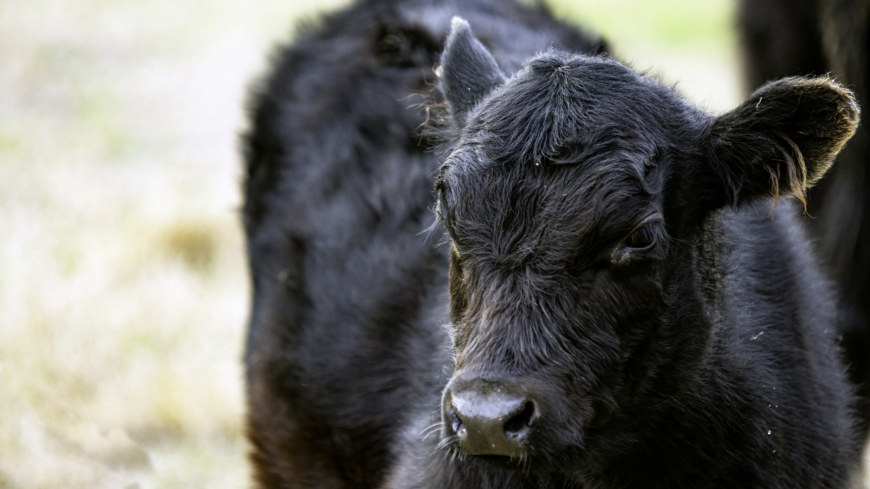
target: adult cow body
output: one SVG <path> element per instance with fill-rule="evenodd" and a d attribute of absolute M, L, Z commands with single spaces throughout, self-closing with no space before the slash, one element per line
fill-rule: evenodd
<path fill-rule="evenodd" d="M 601 44 L 551 19 L 543 9 L 486 0 L 463 2 L 409 1 L 364 3 L 332 17 L 279 56 L 275 70 L 253 101 L 253 127 L 246 139 L 245 225 L 255 294 L 247 350 L 248 427 L 256 479 L 261 487 L 576 488 L 845 487 L 857 458 L 849 407 L 852 398 L 834 351 L 832 302 L 808 251 L 789 196 L 803 197 L 854 131 L 859 112 L 850 93 L 827 79 L 788 79 L 765 87 L 740 107 L 718 119 L 702 113 L 672 91 L 610 59 L 568 52 L 596 53 Z M 415 128 L 426 119 L 407 108 L 407 96 L 426 89 L 433 64 L 440 63 L 432 130 L 424 137 Z M 437 156 L 423 151 L 433 138 L 440 140 Z"/>

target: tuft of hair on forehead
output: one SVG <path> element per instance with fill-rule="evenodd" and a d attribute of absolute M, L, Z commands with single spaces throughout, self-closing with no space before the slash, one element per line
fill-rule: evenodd
<path fill-rule="evenodd" d="M 550 50 L 529 60 L 521 71 L 486 99 L 468 122 L 468 130 L 477 132 L 477 138 L 492 159 L 527 164 L 570 164 L 579 162 L 590 152 L 598 153 L 622 147 L 646 136 L 659 125 L 657 109 L 665 100 L 674 96 L 668 89 L 636 73 L 612 59 L 573 54 Z"/>

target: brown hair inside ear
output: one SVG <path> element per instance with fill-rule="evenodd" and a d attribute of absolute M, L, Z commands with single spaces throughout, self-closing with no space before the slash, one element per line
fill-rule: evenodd
<path fill-rule="evenodd" d="M 783 146 L 775 142 L 777 149 L 782 156 L 784 165 L 786 169 L 787 179 L 786 183 L 790 192 L 803 204 L 805 213 L 807 210 L 806 191 L 808 187 L 807 174 L 807 168 L 805 160 L 799 146 L 787 135 L 782 133 L 778 136 L 788 144 L 788 148 L 781 147 Z M 779 199 L 781 180 L 781 170 L 779 165 L 775 167 L 766 167 L 771 179 L 772 193 L 775 202 Z"/>

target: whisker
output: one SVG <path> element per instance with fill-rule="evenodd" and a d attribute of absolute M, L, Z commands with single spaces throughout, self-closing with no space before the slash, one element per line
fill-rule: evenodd
<path fill-rule="evenodd" d="M 452 443 L 453 439 L 453 437 L 444 437 L 438 444 L 436 448 L 440 450 L 450 447 Z"/>
<path fill-rule="evenodd" d="M 425 442 L 432 434 L 436 434 L 441 426 L 441 421 L 434 423 L 421 431 L 420 434 Z"/>

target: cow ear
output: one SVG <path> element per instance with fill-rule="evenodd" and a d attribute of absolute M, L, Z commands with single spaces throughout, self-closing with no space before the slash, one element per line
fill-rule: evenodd
<path fill-rule="evenodd" d="M 841 149 L 856 131 L 861 113 L 852 92 L 826 77 L 815 78 L 793 77 L 769 83 L 751 95 L 742 105 L 718 118 L 712 126 L 708 148 L 712 173 L 720 177 L 713 179 L 724 184 L 724 194 L 713 191 L 726 199 L 720 203 L 736 205 L 749 200 L 769 198 L 776 199 L 783 195 L 796 197 L 806 205 L 806 191 L 824 175 Z"/>
<path fill-rule="evenodd" d="M 505 78 L 492 55 L 473 34 L 467 21 L 454 16 L 441 61 L 439 88 L 444 96 L 449 112 L 459 127 L 464 126 L 468 112 L 494 88 L 504 82 Z"/>

